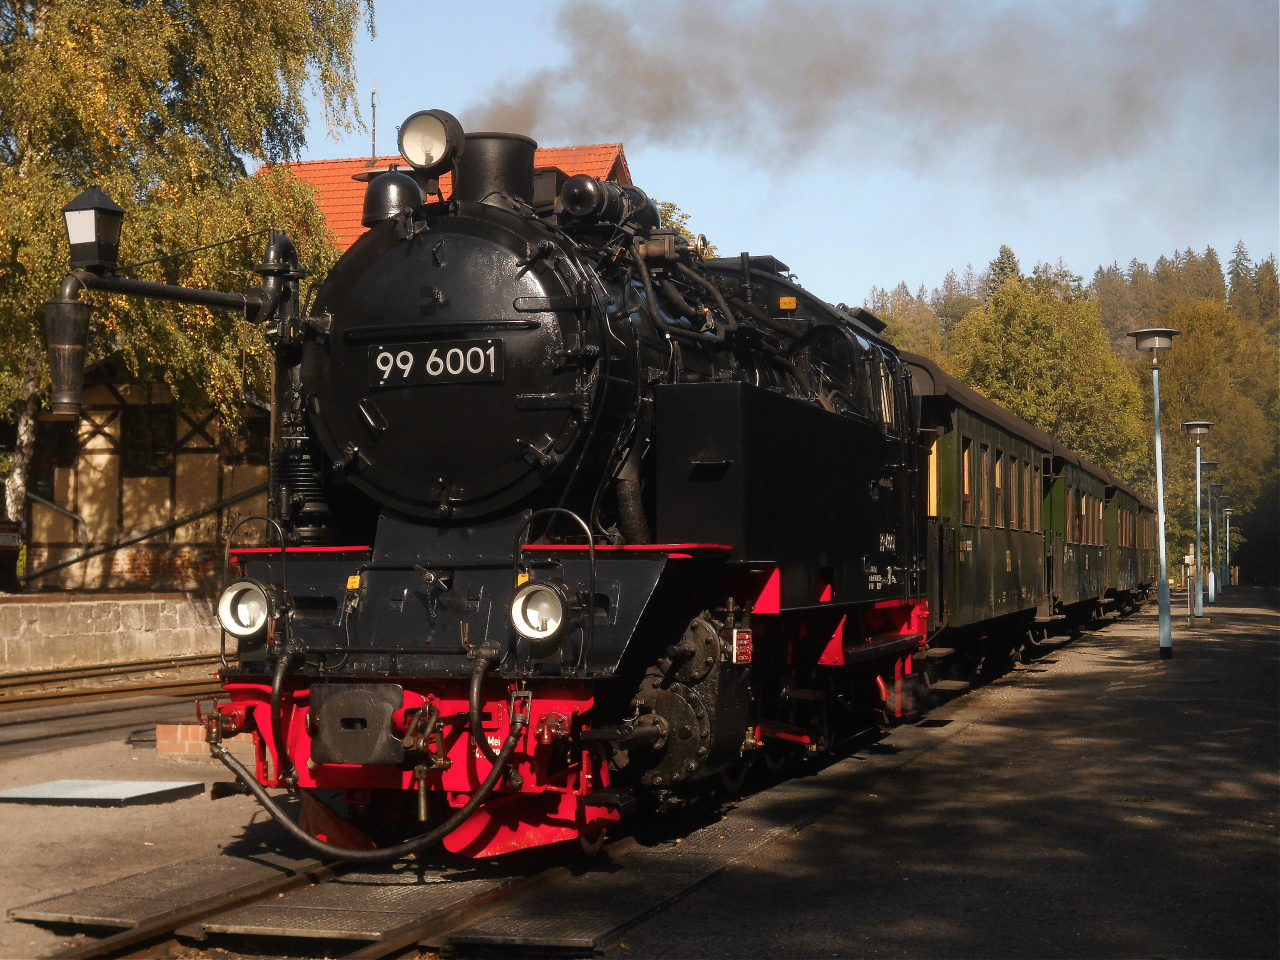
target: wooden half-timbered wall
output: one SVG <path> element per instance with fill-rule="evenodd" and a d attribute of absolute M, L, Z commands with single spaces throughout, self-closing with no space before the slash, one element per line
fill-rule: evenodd
<path fill-rule="evenodd" d="M 91 547 L 105 546 L 188 515 L 267 480 L 267 443 L 264 420 L 250 420 L 233 435 L 223 431 L 216 411 L 180 409 L 162 384 L 101 384 L 86 386 L 84 408 L 77 421 L 39 423 L 31 490 L 84 518 Z M 161 535 L 44 576 L 30 583 L 29 589 L 212 591 L 220 574 L 222 543 L 229 526 L 245 515 L 267 512 L 264 492 Z M 83 551 L 78 525 L 71 519 L 36 502 L 28 502 L 29 538 L 26 567 L 29 572 Z M 260 539 L 259 531 L 242 528 L 245 543 Z"/>

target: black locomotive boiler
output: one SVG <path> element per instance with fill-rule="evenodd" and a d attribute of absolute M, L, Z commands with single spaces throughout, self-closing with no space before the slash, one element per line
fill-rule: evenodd
<path fill-rule="evenodd" d="M 639 188 L 534 167 L 534 141 L 514 134 L 462 134 L 449 115 L 431 110 L 408 120 L 401 133 L 409 171 L 389 170 L 368 182 L 363 235 L 330 271 L 308 315 L 283 315 L 269 329 L 275 364 L 271 518 L 287 545 L 230 550 L 243 575 L 223 591 L 219 616 L 239 648 L 221 675 L 230 698 L 213 726 L 215 739 L 250 729 L 260 746 L 253 786 L 345 790 L 346 808 L 377 819 L 420 820 L 434 830 L 387 855 L 442 837 L 448 849 L 477 857 L 575 837 L 597 844 L 608 824 L 640 803 L 676 803 L 715 780 L 737 778 L 755 753 L 823 752 L 902 696 L 924 631 L 915 525 L 918 448 L 908 375 L 870 313 L 833 307 L 802 290 L 773 256 L 715 259 L 660 225 L 656 207 Z M 310 802 L 312 832 L 359 843 Z M 440 197 L 440 173 L 453 173 L 451 195 Z"/>

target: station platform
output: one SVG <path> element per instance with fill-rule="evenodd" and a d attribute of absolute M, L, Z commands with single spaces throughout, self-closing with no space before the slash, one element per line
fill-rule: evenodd
<path fill-rule="evenodd" d="M 926 723 L 946 722 L 949 735 L 925 755 L 874 782 L 798 835 L 725 870 L 679 903 L 629 931 L 608 957 L 1190 957 L 1280 957 L 1280 619 L 1267 593 L 1236 586 L 1213 607 L 1211 628 L 1198 631 L 1174 620 L 1174 659 L 1158 660 L 1158 627 L 1154 602 L 1130 619 L 1112 623 L 930 714 Z"/>

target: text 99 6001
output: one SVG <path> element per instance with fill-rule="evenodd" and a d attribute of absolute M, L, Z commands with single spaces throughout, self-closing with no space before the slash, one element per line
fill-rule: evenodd
<path fill-rule="evenodd" d="M 442 383 L 502 381 L 504 373 L 504 352 L 502 339 L 443 341 L 373 346 L 368 349 L 370 385 L 376 388 Z"/>

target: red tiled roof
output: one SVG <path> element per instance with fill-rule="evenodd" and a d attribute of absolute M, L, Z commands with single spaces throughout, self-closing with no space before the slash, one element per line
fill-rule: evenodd
<path fill-rule="evenodd" d="M 366 183 L 350 179 L 352 175 L 371 169 L 368 158 L 296 162 L 288 165 L 297 176 L 314 185 L 318 203 L 336 237 L 340 249 L 345 251 L 366 229 L 360 224 Z M 627 184 L 632 182 L 621 143 L 582 146 L 539 148 L 534 156 L 536 168 L 557 167 L 568 175 L 586 174 Z M 399 156 L 378 157 L 372 169 L 384 169 L 391 163 L 405 164 Z M 446 199 L 451 194 L 451 176 L 446 174 L 439 179 L 442 193 Z"/>

